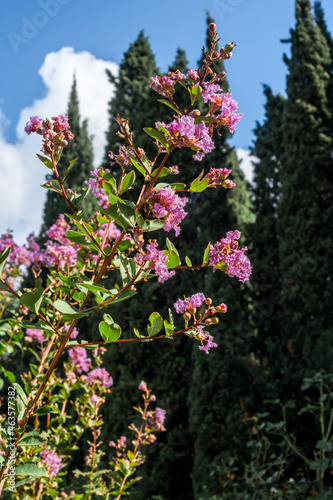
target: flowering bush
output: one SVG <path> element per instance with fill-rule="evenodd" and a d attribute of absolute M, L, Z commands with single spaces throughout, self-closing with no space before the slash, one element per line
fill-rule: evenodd
<path fill-rule="evenodd" d="M 235 184 L 228 178 L 230 170 L 223 168 L 204 171 L 187 187 L 176 182 L 160 182 L 160 178 L 177 176 L 180 167 L 166 165 L 175 149 L 187 147 L 194 151 L 194 160 L 199 161 L 214 148 L 214 132 L 226 125 L 231 133 L 242 115 L 236 113 L 237 105 L 230 93 L 223 93 L 219 83 L 226 73 L 215 74 L 211 68 L 215 61 L 229 58 L 235 44 L 228 44 L 218 52 L 216 26 L 211 24 L 212 45 L 198 70 L 190 69 L 186 76 L 178 71 L 151 78 L 148 85 L 164 98 L 159 101 L 173 110 L 175 118 L 169 123 L 157 122 L 154 128 L 146 127 L 145 131 L 154 141 L 157 151 L 153 161 L 134 142 L 128 121 L 118 116 L 119 135 L 125 142 L 118 153 L 110 152 L 112 172 L 102 168 L 93 170 L 80 194 L 64 188 L 64 179 L 76 163 L 72 160 L 66 171 L 60 175 L 57 167 L 63 149 L 73 138 L 66 115 L 44 119 L 32 116 L 24 129 L 28 134 L 35 133 L 42 136 L 42 155 L 36 155 L 55 176 L 42 186 L 63 196 L 68 206 L 69 214 L 61 215 L 46 233 L 49 239 L 42 249 L 34 235 L 29 235 L 26 246 L 17 246 L 9 233 L 0 238 L 0 258 L 2 307 L 8 309 L 7 319 L 2 320 L 1 335 L 6 337 L 0 345 L 0 355 L 3 360 L 11 359 L 20 351 L 33 354 L 36 360 L 21 377 L 23 387 L 16 382 L 14 374 L 2 367 L 2 373 L 9 379 L 16 397 L 14 412 L 16 419 L 9 438 L 4 427 L 1 433 L 1 484 L 14 473 L 20 478 L 11 491 L 16 498 L 39 498 L 45 494 L 55 498 L 89 498 L 93 495 L 121 497 L 139 477 L 132 477 L 144 460 L 144 448 L 156 440 L 155 432 L 164 431 L 165 410 L 157 407 L 152 411 L 148 406 L 156 400 L 144 381 L 138 387 L 143 392 L 144 408 L 135 408 L 141 415 L 141 425 L 130 424 L 130 428 L 135 434 L 132 450 L 125 435 L 108 444 L 114 452 L 108 468 L 100 468 L 105 455 L 100 438 L 102 423 L 100 410 L 111 390 L 113 378 L 101 364 L 107 344 L 118 342 L 145 342 L 184 334 L 198 342 L 198 348 L 208 354 L 210 349 L 218 347 L 208 329 L 219 322 L 217 315 L 228 310 L 225 304 L 213 306 L 212 299 L 197 291 L 190 297 L 180 298 L 174 305 L 175 312 L 183 316 L 183 323 L 177 327 L 171 308 L 167 319 L 158 312 L 151 312 L 146 334 L 134 329 L 134 338 L 121 339 L 122 329 L 108 313 L 99 324 L 100 341 L 90 343 L 79 338 L 78 322 L 96 311 L 134 296 L 137 292 L 136 285 L 154 276 L 162 283 L 174 276 L 178 269 L 195 270 L 211 268 L 213 272 L 220 271 L 243 282 L 250 278 L 251 266 L 244 249 L 239 248 L 240 231 L 231 231 L 216 244 L 208 243 L 203 252 L 202 264 L 193 265 L 186 256 L 184 266 L 176 246 L 166 237 L 166 248 L 160 248 L 152 233 L 162 229 L 180 236 L 182 222 L 188 213 L 186 192 L 199 192 L 219 186 L 229 190 Z M 89 451 L 82 470 L 76 470 L 75 475 L 81 479 L 81 493 L 60 491 L 67 465 L 79 443 L 88 434 Z M 97 199 L 99 210 L 88 222 L 80 205 L 90 191 Z M 182 111 L 173 98 L 176 83 L 186 86 L 190 97 L 188 108 Z M 32 269 L 36 286 L 20 290 L 20 282 L 24 275 L 24 265 Z M 133 188 L 137 174 L 141 180 L 136 203 L 122 196 Z M 206 115 L 193 108 L 199 97 L 208 105 Z M 111 274 L 114 279 L 112 288 L 106 285 Z M 48 270 L 47 279 L 42 273 L 43 267 Z M 92 359 L 88 354 L 87 349 L 92 349 Z M 14 445 L 14 460 L 10 452 Z"/>

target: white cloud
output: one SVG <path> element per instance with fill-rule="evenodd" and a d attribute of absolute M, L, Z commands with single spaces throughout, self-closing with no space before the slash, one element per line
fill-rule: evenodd
<path fill-rule="evenodd" d="M 246 150 L 238 148 L 240 149 L 236 149 L 236 151 L 237 157 L 240 162 L 240 166 L 247 180 L 251 183 L 253 182 L 253 177 L 254 169 L 253 162 L 254 164 L 257 160 L 258 161 L 256 157 L 252 156 L 251 155 L 249 150 Z"/>
<path fill-rule="evenodd" d="M 32 135 L 27 136 L 24 131 L 24 127 L 30 116 L 37 115 L 43 118 L 65 113 L 67 109 L 69 96 L 74 74 L 76 75 L 81 118 L 87 118 L 89 122 L 89 134 L 93 136 L 94 160 L 96 167 L 100 162 L 104 154 L 105 140 L 105 133 L 108 125 L 107 104 L 114 90 L 108 80 L 105 70 L 109 69 L 115 76 L 118 72 L 118 67 L 115 63 L 98 59 L 92 54 L 86 51 L 76 53 L 72 47 L 65 47 L 57 52 L 53 52 L 47 55 L 39 71 L 46 89 L 45 97 L 35 100 L 31 106 L 24 108 L 21 112 L 16 129 L 17 139 L 15 144 L 7 143 L 2 133 L 9 120 L 0 112 L 0 171 L 1 177 L 0 192 L 1 234 L 9 228 L 14 230 L 14 239 L 20 244 L 24 243 L 26 237 L 31 231 L 39 232 L 41 224 L 43 208 L 46 191 L 39 186 L 45 182 L 45 175 L 49 172 L 36 157 L 41 147 L 41 137 Z"/>

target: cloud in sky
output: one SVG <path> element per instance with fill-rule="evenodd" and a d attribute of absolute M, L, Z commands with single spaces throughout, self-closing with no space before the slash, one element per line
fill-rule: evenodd
<path fill-rule="evenodd" d="M 255 157 L 250 155 L 250 151 L 239 148 L 237 148 L 236 151 L 237 157 L 240 162 L 240 166 L 245 175 L 246 179 L 252 183 L 253 179 L 254 168 L 253 163 L 254 162 L 258 161 Z"/>
<path fill-rule="evenodd" d="M 59 114 L 66 113 L 74 74 L 76 75 L 81 119 L 88 118 L 89 124 L 89 134 L 93 136 L 94 160 L 96 167 L 104 156 L 105 134 L 108 124 L 107 104 L 115 90 L 109 82 L 105 70 L 109 69 L 115 76 L 118 72 L 118 67 L 116 63 L 98 59 L 92 54 L 86 51 L 76 52 L 70 47 L 65 47 L 57 52 L 48 53 L 39 71 L 46 89 L 45 97 L 35 100 L 31 106 L 24 108 L 21 112 L 16 129 L 17 141 L 12 145 L 5 140 L 3 132 L 8 124 L 6 117 L 0 112 L 0 171 L 1 175 L 0 192 L 1 234 L 8 229 L 14 229 L 14 239 L 20 244 L 24 243 L 27 235 L 34 230 L 37 235 L 41 226 L 43 207 L 46 195 L 46 191 L 39 186 L 45 182 L 45 176 L 48 172 L 36 156 L 41 147 L 41 137 L 33 135 L 27 136 L 24 131 L 24 127 L 30 116 L 51 117 Z"/>

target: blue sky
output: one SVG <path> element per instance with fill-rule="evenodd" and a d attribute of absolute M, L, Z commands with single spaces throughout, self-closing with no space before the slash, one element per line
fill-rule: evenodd
<path fill-rule="evenodd" d="M 22 235 L 29 230 L 39 231 L 44 192 L 38 187 L 46 173 L 39 165 L 31 164 L 28 155 L 35 162 L 33 147 L 37 153 L 40 145 L 31 141 L 28 147 L 21 129 L 31 114 L 37 114 L 44 110 L 50 114 L 58 114 L 66 111 L 73 71 L 77 73 L 81 113 L 91 121 L 96 140 L 95 149 L 97 163 L 103 146 L 104 130 L 107 126 L 106 105 L 112 94 L 112 89 L 105 76 L 103 68 L 107 67 L 115 72 L 125 52 L 142 29 L 148 37 L 158 65 L 163 73 L 172 62 L 178 46 L 185 50 L 191 67 L 196 67 L 205 38 L 207 9 L 215 20 L 222 43 L 234 41 L 238 44 L 232 57 L 226 64 L 230 89 L 239 104 L 239 109 L 244 115 L 231 141 L 237 149 L 247 150 L 251 144 L 256 120 L 262 120 L 264 100 L 262 84 L 269 84 L 274 91 L 284 93 L 285 87 L 286 68 L 282 60 L 283 52 L 289 52 L 289 45 L 279 42 L 289 36 L 289 29 L 295 25 L 294 0 L 203 0 L 195 2 L 188 0 L 170 0 L 166 2 L 127 0 L 120 1 L 110 0 L 17 0 L 2 4 L 0 27 L 1 50 L 0 57 L 2 77 L 0 81 L 0 166 L 2 178 L 7 179 L 0 192 L 0 233 L 10 226 Z M 333 0 L 323 0 L 322 4 L 329 29 L 333 29 Z M 33 172 L 40 195 L 35 189 L 29 172 Z M 23 208 L 27 198 L 34 201 L 28 209 Z M 98 117 L 94 115 L 99 105 L 102 109 Z M 31 215 L 22 214 L 22 209 Z"/>

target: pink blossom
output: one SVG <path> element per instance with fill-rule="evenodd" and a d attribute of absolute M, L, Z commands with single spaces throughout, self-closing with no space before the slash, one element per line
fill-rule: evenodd
<path fill-rule="evenodd" d="M 248 248 L 239 249 L 238 243 L 241 233 L 237 230 L 233 232 L 231 231 L 227 233 L 226 238 L 223 238 L 214 245 L 211 245 L 210 261 L 209 263 L 213 268 L 213 272 L 219 269 L 225 272 L 230 276 L 234 276 L 238 277 L 239 281 L 244 282 L 248 280 L 252 272 L 251 264 L 248 258 L 244 253 Z"/>
<path fill-rule="evenodd" d="M 169 187 L 164 187 L 158 190 L 154 190 L 154 193 L 151 199 L 153 203 L 153 209 L 155 216 L 159 219 L 164 218 L 165 222 L 164 229 L 166 231 L 174 230 L 177 237 L 180 231 L 179 223 L 185 218 L 188 213 L 184 211 L 184 207 L 188 201 L 188 197 L 180 198 L 173 188 Z"/>
<path fill-rule="evenodd" d="M 40 343 L 46 342 L 46 340 L 44 337 L 43 332 L 39 329 L 26 329 L 25 334 L 25 340 L 30 343 L 34 341 L 34 340 Z"/>
<path fill-rule="evenodd" d="M 69 230 L 70 229 L 70 225 L 66 222 L 64 214 L 60 214 L 58 219 L 57 220 L 46 232 L 47 235 L 50 239 L 57 240 L 61 243 L 65 245 L 67 245 L 71 242 L 65 237 L 65 232 Z"/>
<path fill-rule="evenodd" d="M 88 381 L 89 385 L 91 383 L 98 382 L 100 381 L 103 387 L 109 387 L 113 385 L 113 379 L 105 369 L 106 368 L 97 368 L 88 373 Z"/>
<path fill-rule="evenodd" d="M 148 389 L 147 388 L 147 383 L 143 381 L 141 381 L 138 387 L 138 389 L 144 391 L 145 393 Z"/>
<path fill-rule="evenodd" d="M 53 477 L 57 475 L 62 465 L 62 461 L 55 451 L 50 450 L 49 448 L 46 448 L 40 452 L 40 455 L 42 459 L 42 463 L 46 466 L 49 476 L 49 477 Z"/>
<path fill-rule="evenodd" d="M 90 180 L 85 181 L 97 199 L 98 205 L 104 209 L 110 208 L 110 203 L 106 192 L 103 187 L 104 180 L 100 173 L 100 169 L 96 169 L 90 172 Z M 111 172 L 107 169 L 104 169 L 103 172 Z"/>
<path fill-rule="evenodd" d="M 217 347 L 219 346 L 214 342 L 213 343 L 213 338 L 211 335 L 207 334 L 206 340 L 202 341 L 206 344 L 199 346 L 199 350 L 206 352 L 206 354 L 209 354 L 209 350 L 212 348 Z"/>
<path fill-rule="evenodd" d="M 175 271 L 168 271 L 166 262 L 169 256 L 164 255 L 164 251 L 157 250 L 158 242 L 152 242 L 146 246 L 147 250 L 147 255 L 143 256 L 139 253 L 135 259 L 135 262 L 140 265 L 140 259 L 143 262 L 148 262 L 150 268 L 155 270 L 155 273 L 158 277 L 158 281 L 162 283 L 166 281 L 170 278 L 175 275 Z"/>
<path fill-rule="evenodd" d="M 41 127 L 42 127 L 42 119 L 37 116 L 31 116 L 30 119 L 30 121 L 26 123 L 25 129 L 24 129 L 27 134 L 30 135 L 31 132 L 36 132 L 37 129 Z"/>
<path fill-rule="evenodd" d="M 76 372 L 80 374 L 83 372 L 88 372 L 89 368 L 91 364 L 91 359 L 87 357 L 87 352 L 85 348 L 81 347 L 76 347 L 68 350 L 69 357 L 70 357 L 75 367 Z"/>
<path fill-rule="evenodd" d="M 196 294 L 195 294 L 190 297 L 184 298 L 184 300 L 178 299 L 176 303 L 174 305 L 175 309 L 178 314 L 183 314 L 187 311 L 194 311 L 195 313 L 196 308 L 201 306 L 206 299 L 205 295 L 202 293 L 198 293 Z"/>

